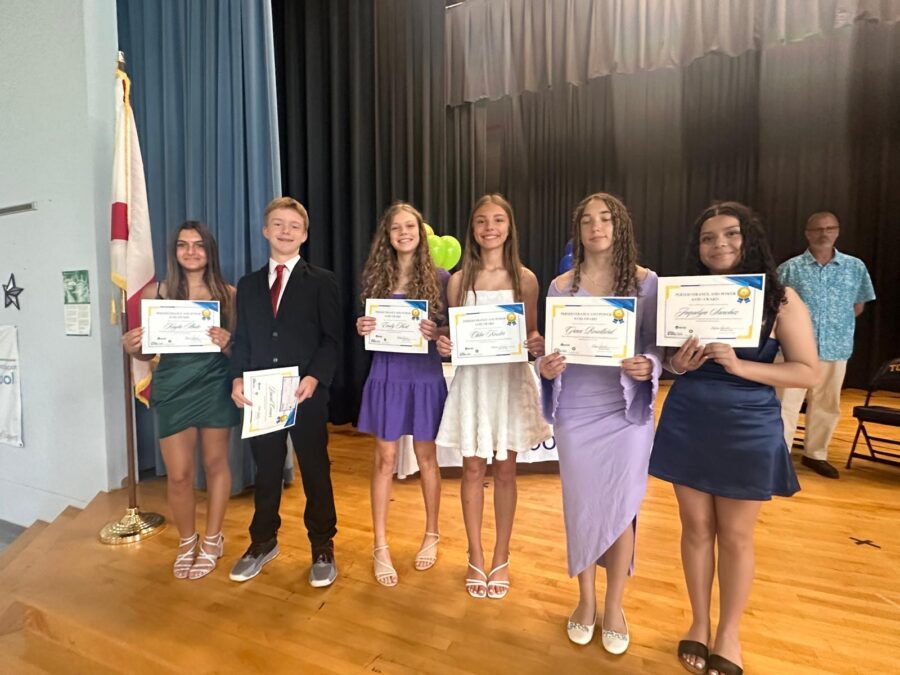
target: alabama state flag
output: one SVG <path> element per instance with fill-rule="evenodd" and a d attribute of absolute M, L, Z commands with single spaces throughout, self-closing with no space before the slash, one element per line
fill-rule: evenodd
<path fill-rule="evenodd" d="M 127 299 L 127 329 L 133 329 L 141 324 L 140 301 L 142 289 L 155 281 L 154 261 L 144 172 L 138 137 L 130 101 L 130 80 L 121 68 L 117 72 L 115 93 L 116 109 L 116 120 L 111 219 L 111 274 L 113 283 L 125 292 Z M 150 362 L 131 359 L 135 396 L 148 406 L 152 370 Z"/>

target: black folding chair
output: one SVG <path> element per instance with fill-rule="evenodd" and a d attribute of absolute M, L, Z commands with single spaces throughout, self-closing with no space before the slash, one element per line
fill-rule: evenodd
<path fill-rule="evenodd" d="M 900 408 L 870 404 L 873 394 L 880 391 L 900 393 L 900 356 L 882 364 L 876 372 L 869 385 L 865 403 L 861 406 L 855 406 L 852 414 L 858 419 L 858 427 L 845 468 L 850 468 L 852 459 L 856 457 L 876 462 L 900 466 L 900 453 L 873 448 L 872 440 L 894 446 L 900 446 L 900 440 L 870 435 L 865 423 L 896 427 L 900 427 Z M 861 433 L 868 447 L 869 455 L 856 451 L 857 444 Z"/>
<path fill-rule="evenodd" d="M 806 400 L 804 398 L 799 414 L 804 416 L 804 420 L 803 424 L 798 422 L 795 432 L 795 436 L 792 440 L 792 448 L 800 449 L 804 449 L 805 445 L 805 417 L 807 406 Z M 803 435 L 800 435 L 801 431 Z"/>

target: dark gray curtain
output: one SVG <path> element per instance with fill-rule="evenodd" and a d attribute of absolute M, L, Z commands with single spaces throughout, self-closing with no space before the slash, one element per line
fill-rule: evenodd
<path fill-rule="evenodd" d="M 486 141 L 487 104 L 449 108 L 445 107 L 445 0 L 379 0 L 374 2 L 375 22 L 376 159 L 375 166 L 377 205 L 382 210 L 395 200 L 402 199 L 418 207 L 437 233 L 460 236 L 465 227 L 470 204 L 484 192 L 486 168 L 478 159 L 480 149 Z"/>
<path fill-rule="evenodd" d="M 355 318 L 359 313 L 358 285 L 380 205 L 375 198 L 374 36 L 372 3 L 349 0 L 310 0 L 303 2 L 272 0 L 283 182 L 283 192 L 297 198 L 307 206 L 310 218 L 310 236 L 302 254 L 313 264 L 333 270 L 339 283 L 345 320 L 342 356 L 332 388 L 331 419 L 337 423 L 355 422 L 361 390 L 366 376 L 368 360 L 355 330 Z"/>
<path fill-rule="evenodd" d="M 309 202 L 313 223 L 309 258 L 339 272 L 348 320 L 344 370 L 334 392 L 336 419 L 352 421 L 368 364 L 352 329 L 361 270 L 378 216 L 391 201 L 404 198 L 419 207 L 438 232 L 462 237 L 473 199 L 488 191 L 503 191 L 515 205 L 524 262 L 537 273 L 544 289 L 557 272 L 575 204 L 590 191 L 605 190 L 621 194 L 633 213 L 644 263 L 664 274 L 681 273 L 686 231 L 699 211 L 712 200 L 737 199 L 758 208 L 766 220 L 777 257 L 784 258 L 804 250 L 802 227 L 808 213 L 824 208 L 835 208 L 844 226 L 839 247 L 867 261 L 880 299 L 860 320 L 856 353 L 848 372 L 848 383 L 860 387 L 879 360 L 892 356 L 898 344 L 896 218 L 898 211 L 898 134 L 900 95 L 897 25 L 852 20 L 867 13 L 854 0 L 815 3 L 815 13 L 778 0 L 759 3 L 754 18 L 785 29 L 784 40 L 823 33 L 807 40 L 757 49 L 707 53 L 684 66 L 649 70 L 637 64 L 633 72 L 591 77 L 579 84 L 557 79 L 551 88 L 448 106 L 449 81 L 457 76 L 447 59 L 454 50 L 448 19 L 455 11 L 434 0 L 368 0 L 359 3 L 273 0 L 285 191 Z M 316 235 L 316 222 L 328 223 L 327 236 Z M 527 0 L 508 0 L 508 8 L 523 6 Z M 470 22 L 475 40 L 483 26 Z"/>
<path fill-rule="evenodd" d="M 449 153 L 450 164 L 472 162 L 486 170 L 485 190 L 504 192 L 516 209 L 523 259 L 537 274 L 544 288 L 556 273 L 575 204 L 591 191 L 604 190 L 621 195 L 634 217 L 643 262 L 663 274 L 682 273 L 685 234 L 698 213 L 713 200 L 734 199 L 750 204 L 763 214 L 777 260 L 783 260 L 804 250 L 803 226 L 807 216 L 816 210 L 834 209 L 843 224 L 838 248 L 863 259 L 870 269 L 879 299 L 858 321 L 856 349 L 848 369 L 847 384 L 863 387 L 876 366 L 896 352 L 900 339 L 897 245 L 900 157 L 900 53 L 900 25 L 862 22 L 830 34 L 735 56 L 709 54 L 684 67 L 599 77 L 581 86 L 565 85 L 452 108 L 471 112 L 487 105 L 487 133 L 483 143 L 473 135 L 458 145 L 475 149 L 464 158 Z"/>

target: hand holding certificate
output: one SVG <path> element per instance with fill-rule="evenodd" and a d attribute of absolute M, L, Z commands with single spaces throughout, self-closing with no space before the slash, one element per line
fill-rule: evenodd
<path fill-rule="evenodd" d="M 243 372 L 243 394 L 252 404 L 244 407 L 242 438 L 248 438 L 291 427 L 295 424 L 298 404 L 295 393 L 299 383 L 298 366 Z"/>
<path fill-rule="evenodd" d="M 428 352 L 428 341 L 421 332 L 421 321 L 428 319 L 428 302 L 424 300 L 386 299 L 366 299 L 365 315 L 376 320 L 374 331 L 365 335 L 365 349 L 371 351 L 424 354 Z"/>
<path fill-rule="evenodd" d="M 514 303 L 501 305 L 481 305 L 449 308 L 450 338 L 452 345 L 451 357 L 453 366 L 518 362 L 527 362 L 528 356 L 525 347 L 526 333 L 524 303 Z"/>
<path fill-rule="evenodd" d="M 701 343 L 718 342 L 729 344 L 734 348 L 755 347 L 759 344 L 765 291 L 765 276 L 761 274 L 713 276 L 660 277 L 657 305 L 657 344 L 661 346 L 680 347 L 691 337 L 696 337 Z"/>
<path fill-rule="evenodd" d="M 165 300 L 150 300 L 142 299 L 141 305 L 143 333 L 142 350 L 145 354 L 192 353 L 219 352 L 221 348 L 215 344 L 209 334 L 209 328 L 221 327 L 219 301 Z"/>
<path fill-rule="evenodd" d="M 576 364 L 606 366 L 619 366 L 623 360 L 634 356 L 636 320 L 636 297 L 573 297 L 548 297 L 546 303 L 546 331 L 547 353 L 557 352 L 564 356 L 567 362 Z"/>

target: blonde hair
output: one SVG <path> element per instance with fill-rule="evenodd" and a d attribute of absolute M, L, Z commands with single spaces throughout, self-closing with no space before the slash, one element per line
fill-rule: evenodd
<path fill-rule="evenodd" d="M 269 202 L 264 212 L 264 224 L 267 224 L 268 217 L 272 211 L 279 209 L 289 209 L 293 210 L 300 215 L 307 229 L 309 228 L 309 218 L 306 208 L 297 200 L 291 197 L 285 196 L 275 198 Z"/>
<path fill-rule="evenodd" d="M 374 233 L 369 253 L 362 276 L 361 300 L 364 305 L 367 298 L 388 298 L 397 284 L 400 272 L 398 254 L 390 242 L 390 230 L 392 221 L 399 212 L 407 212 L 416 218 L 419 236 L 419 242 L 414 254 L 410 277 L 406 290 L 407 297 L 427 300 L 429 304 L 429 314 L 432 320 L 439 321 L 443 318 L 443 304 L 441 288 L 437 275 L 437 269 L 430 254 L 423 218 L 420 212 L 408 203 L 397 201 L 384 212 Z"/>
<path fill-rule="evenodd" d="M 512 281 L 512 288 L 515 302 L 521 301 L 521 284 L 522 264 L 519 256 L 517 231 L 511 205 L 503 196 L 497 193 L 485 194 L 475 202 L 469 220 L 461 266 L 461 281 L 457 298 L 457 305 L 464 305 L 469 290 L 475 293 L 474 285 L 478 273 L 482 268 L 481 248 L 474 238 L 473 223 L 476 212 L 482 207 L 488 204 L 495 204 L 501 207 L 506 213 L 509 223 L 508 235 L 503 247 L 503 260 L 504 266 Z"/>

